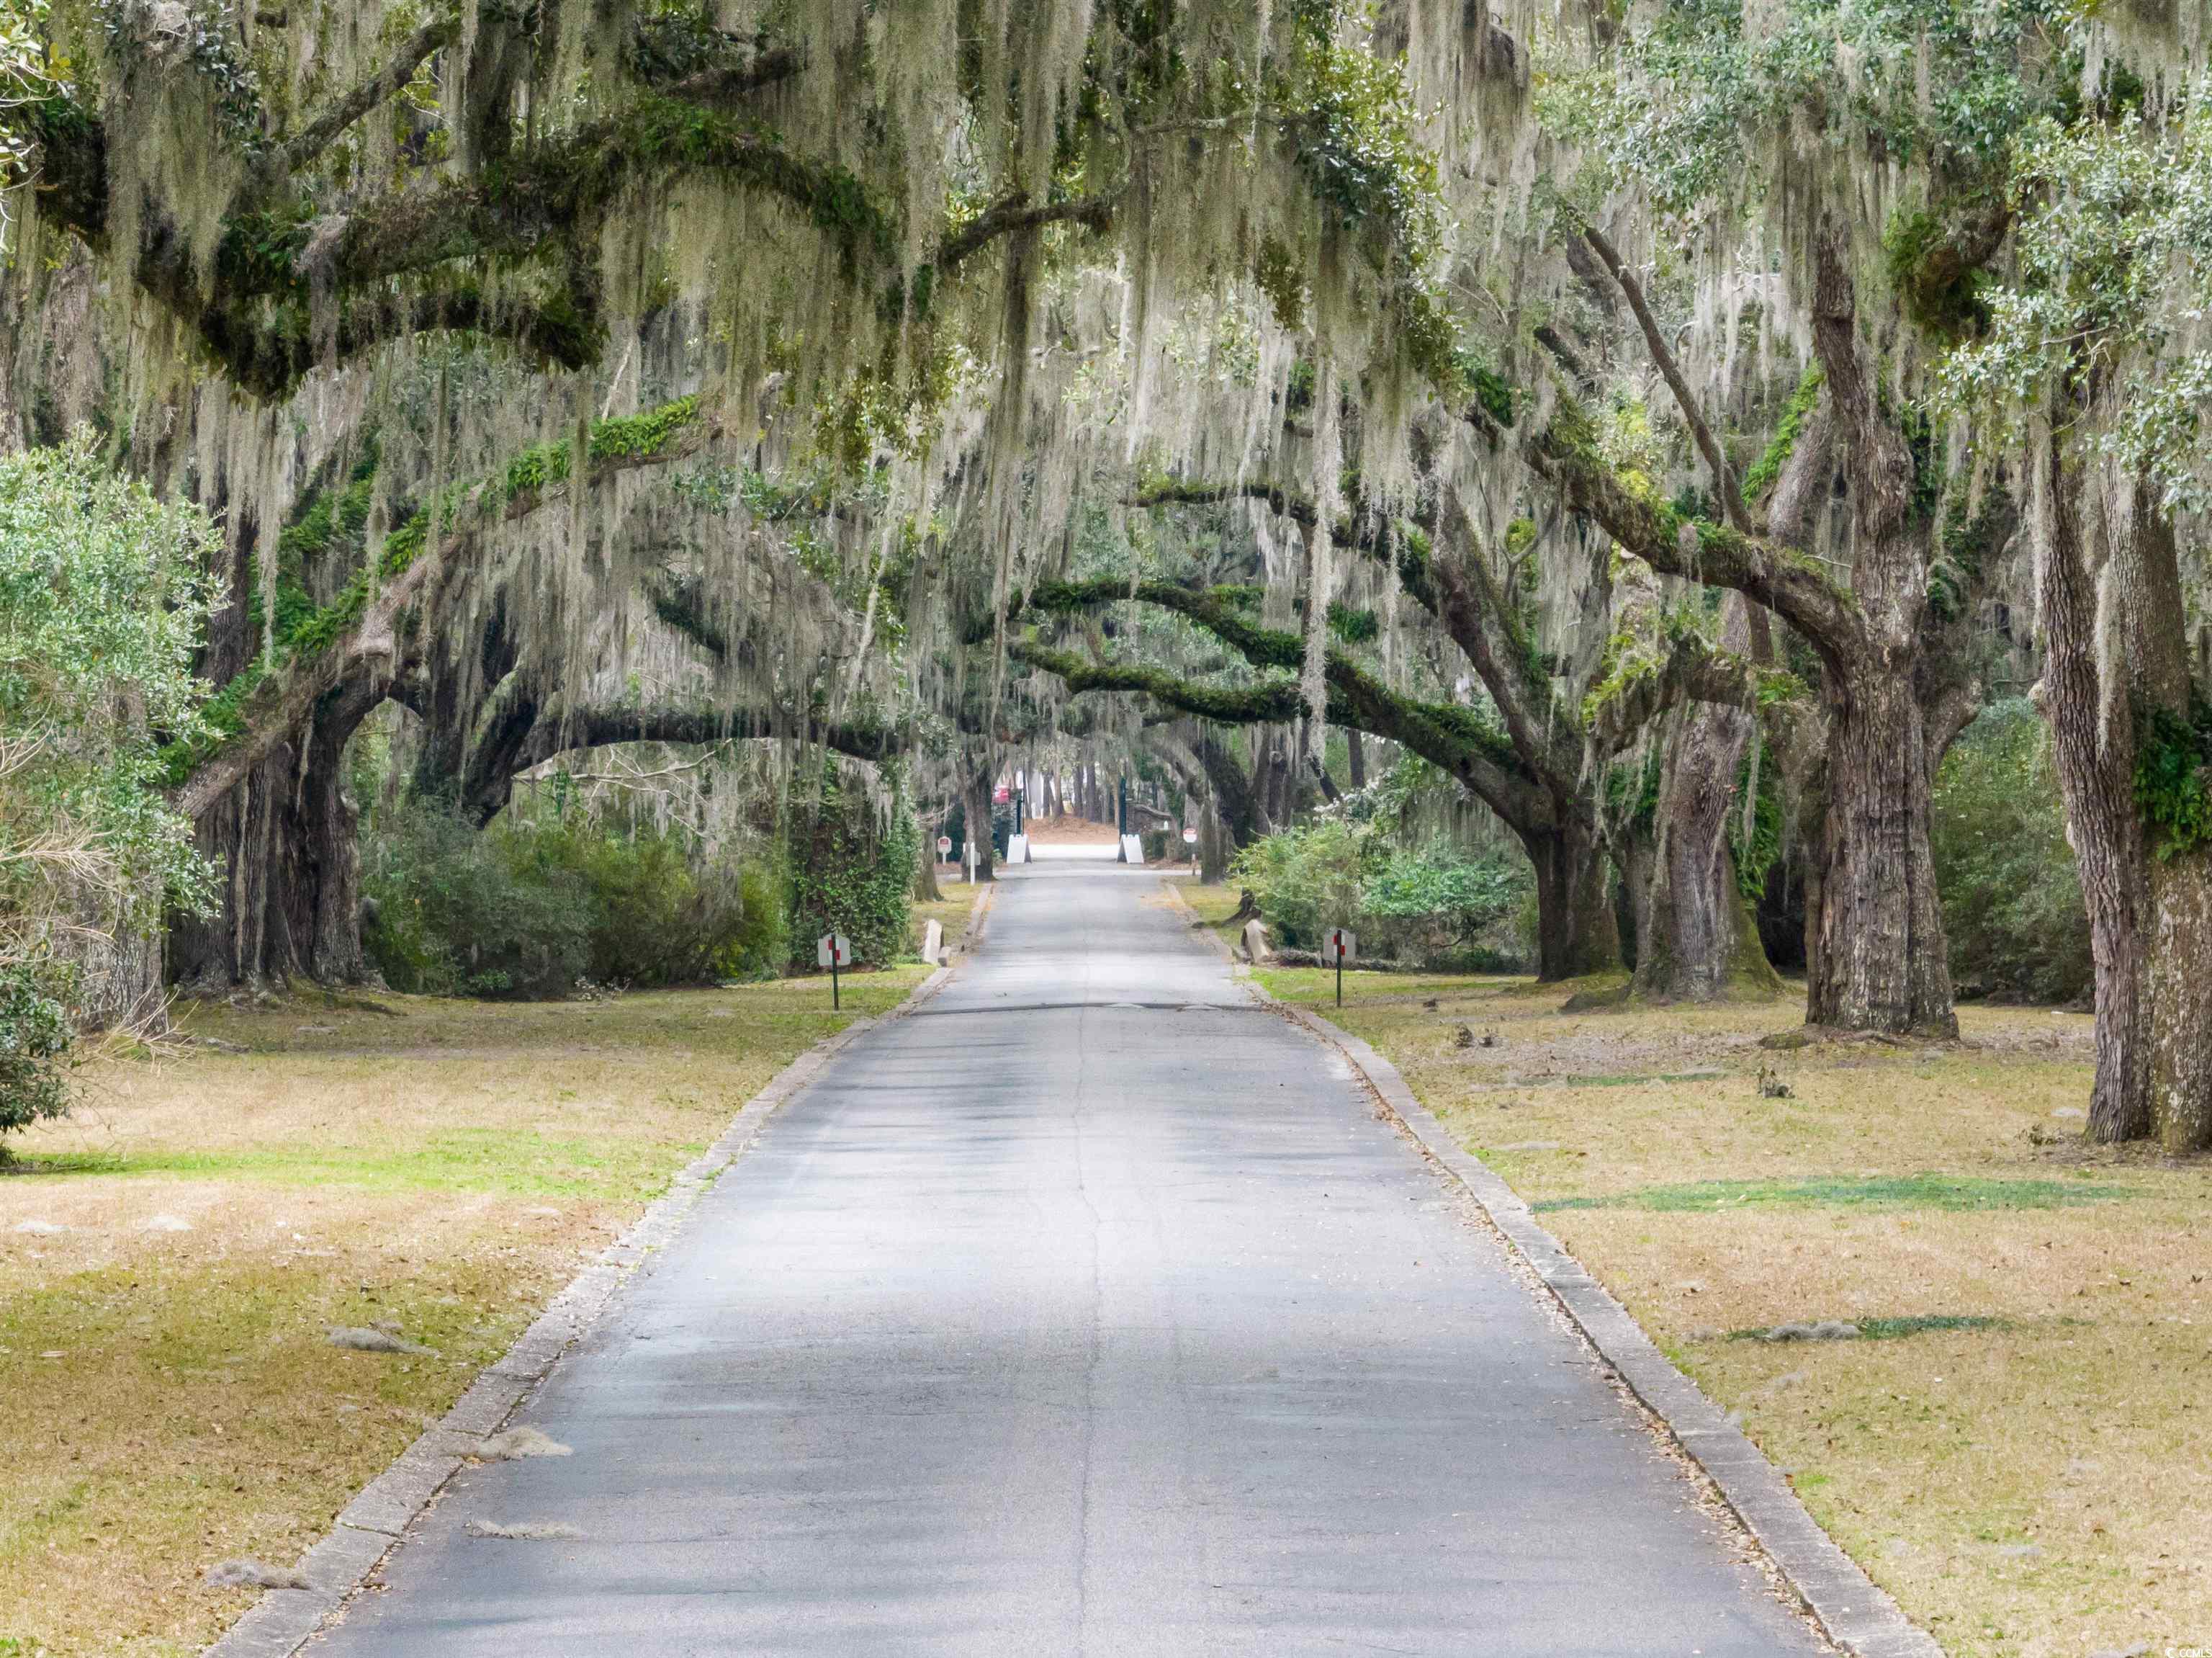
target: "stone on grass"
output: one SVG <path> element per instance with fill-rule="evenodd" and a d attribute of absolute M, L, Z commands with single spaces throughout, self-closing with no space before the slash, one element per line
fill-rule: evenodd
<path fill-rule="evenodd" d="M 312 1586 L 304 1574 L 295 1569 L 276 1567 L 248 1557 L 221 1562 L 205 1570 L 203 1580 L 209 1587 L 223 1588 L 307 1589 Z"/>
<path fill-rule="evenodd" d="M 2147 1658 L 2153 1649 L 2148 1643 L 2139 1643 L 2123 1649 L 2104 1649 L 2090 1655 L 2090 1658 Z"/>
<path fill-rule="evenodd" d="M 927 922 L 921 954 L 924 963 L 933 966 L 942 966 L 944 958 L 943 930 L 940 923 L 933 919 Z"/>
<path fill-rule="evenodd" d="M 332 1326 L 326 1338 L 330 1345 L 351 1350 L 376 1353 L 428 1354 L 434 1350 L 406 1339 L 394 1332 L 372 1326 Z"/>
<path fill-rule="evenodd" d="M 37 1235 L 56 1235 L 70 1230 L 67 1226 L 33 1218 L 21 1221 L 11 1229 L 17 1234 Z"/>
<path fill-rule="evenodd" d="M 2086 1117 L 2086 1112 L 2081 1108 L 2068 1106 L 2063 1106 L 2054 1110 L 2051 1114 L 2053 1118 L 2066 1119 L 2082 1119 Z"/>
<path fill-rule="evenodd" d="M 585 1535 L 578 1527 L 562 1522 L 502 1522 L 471 1518 L 464 1527 L 467 1534 L 474 1537 L 516 1540 L 550 1540 L 580 1539 Z"/>
<path fill-rule="evenodd" d="M 1272 955 L 1264 923 L 1255 918 L 1246 923 L 1243 931 L 1243 948 L 1247 960 L 1255 965 L 1261 965 L 1269 960 Z"/>
<path fill-rule="evenodd" d="M 155 1215 L 139 1224 L 139 1230 L 150 1233 L 185 1233 L 193 1229 L 192 1224 L 180 1217 L 165 1213 Z"/>
<path fill-rule="evenodd" d="M 555 1441 L 535 1427 L 525 1424 L 485 1438 L 475 1448 L 472 1454 L 483 1460 L 520 1460 L 542 1457 L 564 1457 L 572 1454 L 572 1448 Z"/>
<path fill-rule="evenodd" d="M 2000 1557 L 2010 1559 L 2032 1559 L 2042 1557 L 2044 1551 L 2039 1545 L 2027 1542 L 2017 1542 L 1999 1545 L 1996 1551 Z"/>

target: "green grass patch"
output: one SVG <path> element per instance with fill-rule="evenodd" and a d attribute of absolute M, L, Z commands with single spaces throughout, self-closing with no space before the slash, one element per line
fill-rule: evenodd
<path fill-rule="evenodd" d="M 2076 1208 L 2133 1196 L 2125 1187 L 2046 1179 L 1998 1179 L 1923 1174 L 1865 1179 L 1831 1178 L 1797 1180 L 1720 1180 L 1653 1186 L 1612 1195 L 1559 1198 L 1536 1203 L 1539 1211 L 1633 1208 L 1659 1212 L 1698 1212 L 1742 1208 L 1813 1208 L 1929 1209 L 1949 1211 Z"/>
<path fill-rule="evenodd" d="M 652 1197 L 665 1186 L 672 1149 L 654 1143 L 603 1142 L 495 1129 L 460 1129 L 433 1135 L 419 1146 L 393 1149 L 329 1143 L 211 1151 L 163 1150 L 143 1155 L 58 1160 L 41 1172 L 166 1176 L 206 1179 L 239 1178 L 303 1186 L 331 1186 L 376 1192 L 435 1190 L 520 1198 L 583 1198 L 617 1201 Z"/>
<path fill-rule="evenodd" d="M 1981 1315 L 1924 1314 L 1894 1317 L 1852 1318 L 1847 1321 L 1858 1330 L 1859 1340 L 1893 1339 L 1926 1333 L 2009 1329 L 2008 1320 Z M 1755 1340 L 1767 1338 L 1771 1326 L 1755 1326 L 1729 1332 L 1729 1340 Z"/>

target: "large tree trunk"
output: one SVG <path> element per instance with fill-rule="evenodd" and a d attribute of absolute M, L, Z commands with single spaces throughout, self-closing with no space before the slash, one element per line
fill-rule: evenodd
<path fill-rule="evenodd" d="M 2094 1070 L 2087 1131 L 2091 1140 L 2109 1143 L 2142 1137 L 2150 1131 L 2147 905 L 2148 850 L 2133 795 L 2135 745 L 2132 717 L 2123 699 L 2104 698 L 2096 653 L 2096 597 L 2081 533 L 2076 479 L 2053 439 L 2039 462 L 2048 469 L 2038 485 L 2047 492 L 2039 520 L 2038 579 L 2046 664 L 2037 692 L 2052 733 L 2054 755 L 2091 932 L 2096 1028 Z"/>
<path fill-rule="evenodd" d="M 1555 832 L 1522 837 L 1538 878 L 1538 978 L 1549 982 L 1618 969 L 1620 965 L 1620 940 L 1608 889 L 1607 859 L 1595 826 L 1571 822 L 1570 826 Z"/>
<path fill-rule="evenodd" d="M 1817 942 L 1809 942 L 1808 1022 L 1845 1028 L 1956 1037 L 1957 1030 L 1929 833 L 1931 780 L 1924 716 L 1915 682 L 1927 624 L 1930 526 L 1914 505 L 1914 460 L 1901 433 L 1886 412 L 1860 350 L 1850 260 L 1840 224 L 1824 226 L 1817 243 L 1814 332 L 1834 411 L 1853 519 L 1853 625 L 1825 642 L 1825 681 L 1829 718 Z"/>
<path fill-rule="evenodd" d="M 1808 948 L 1814 966 L 1808 987 L 1808 1023 L 1843 1028 L 1956 1037 L 1957 1028 L 1930 840 L 1931 802 L 1923 722 L 1909 665 L 1863 664 L 1838 686 L 1832 679 L 1824 867 L 1820 874 L 1817 942 Z"/>
<path fill-rule="evenodd" d="M 176 917 L 167 942 L 167 962 L 172 983 L 204 993 L 242 984 L 278 984 L 300 977 L 325 984 L 359 983 L 373 978 L 362 943 L 358 814 L 343 786 L 343 751 L 362 721 L 385 697 L 380 688 L 349 684 L 325 698 L 302 745 L 285 743 L 198 824 L 198 844 L 219 871 L 219 905 L 210 917 Z"/>
<path fill-rule="evenodd" d="M 938 878 L 938 856 L 933 832 L 928 824 L 921 823 L 915 878 L 913 894 L 915 900 L 921 902 L 934 902 L 942 900 L 943 894 Z"/>
<path fill-rule="evenodd" d="M 965 844 L 971 849 L 975 881 L 994 881 L 994 849 L 992 838 L 993 771 L 988 763 L 969 774 L 963 794 Z"/>
<path fill-rule="evenodd" d="M 1351 789 L 1355 792 L 1365 789 L 1367 779 L 1362 732 L 1356 727 L 1345 727 L 1347 747 L 1348 777 Z"/>
<path fill-rule="evenodd" d="M 1635 993 L 1650 999 L 1711 1001 L 1733 994 L 1771 994 L 1781 982 L 1765 956 L 1751 905 L 1742 893 L 1728 834 L 1741 807 L 1737 789 L 1752 728 L 1752 716 L 1737 710 L 1692 704 L 1668 735 L 1662 771 L 1648 891 L 1637 911 Z"/>
<path fill-rule="evenodd" d="M 2212 856 L 2201 848 L 2155 856 L 2135 795 L 2139 716 L 2186 716 L 2192 699 L 2185 613 L 2172 530 L 2148 486 L 2138 483 L 2118 522 L 2107 524 L 2101 572 L 2095 576 L 2081 504 L 2087 479 L 2065 460 L 2061 438 L 2048 439 L 2042 456 L 2038 576 L 2047 661 L 2039 694 L 2051 725 L 2072 844 L 2091 925 L 2095 979 L 2096 1058 L 2087 1136 L 2106 1143 L 2153 1136 L 2176 1152 L 2212 1146 Z M 2100 651 L 2100 613 L 2112 617 L 2112 643 Z"/>

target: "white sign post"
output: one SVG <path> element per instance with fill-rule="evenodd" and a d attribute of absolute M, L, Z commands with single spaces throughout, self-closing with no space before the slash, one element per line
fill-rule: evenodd
<path fill-rule="evenodd" d="M 833 985 L 833 1010 L 840 1007 L 840 989 L 839 972 L 842 966 L 851 965 L 852 958 L 848 941 L 842 936 L 830 934 L 822 936 L 817 940 L 817 966 L 828 967 L 831 972 Z"/>
<path fill-rule="evenodd" d="M 1329 930 L 1325 940 L 1325 956 L 1334 962 L 1336 975 L 1335 991 L 1336 1004 L 1340 1008 L 1342 1003 L 1342 974 L 1346 961 L 1356 955 L 1356 936 L 1351 931 L 1339 926 Z"/>
<path fill-rule="evenodd" d="M 1194 869 L 1198 862 L 1197 843 L 1198 839 L 1198 831 L 1194 826 L 1186 826 L 1182 831 L 1182 838 L 1184 843 L 1189 849 Z"/>
<path fill-rule="evenodd" d="M 952 849 L 952 842 L 950 835 L 941 835 L 937 838 L 936 844 L 940 862 L 948 857 Z"/>

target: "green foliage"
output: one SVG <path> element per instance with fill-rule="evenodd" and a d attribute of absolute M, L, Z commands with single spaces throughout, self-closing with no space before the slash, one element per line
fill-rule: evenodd
<path fill-rule="evenodd" d="M 1765 450 L 1745 473 L 1741 489 L 1746 502 L 1757 502 L 1771 491 L 1795 450 L 1805 424 L 1814 411 L 1826 376 L 1816 363 L 1808 369 L 1785 405 L 1773 437 Z"/>
<path fill-rule="evenodd" d="M 1230 877 L 1249 889 L 1281 943 L 1315 949 L 1329 927 L 1347 924 L 1361 936 L 1363 952 L 1374 957 L 1409 959 L 1425 966 L 1494 965 L 1498 952 L 1485 948 L 1486 939 L 1519 909 L 1530 884 L 1526 868 L 1496 853 L 1469 856 L 1442 841 L 1412 849 L 1401 844 L 1382 818 L 1358 821 L 1333 817 L 1257 840 L 1237 853 Z"/>
<path fill-rule="evenodd" d="M 66 446 L 0 459 L 0 1131 L 59 1110 L 76 978 L 69 964 L 88 931 L 121 937 L 148 933 L 166 908 L 204 909 L 211 876 L 192 847 L 191 826 L 169 809 L 161 794 L 160 735 L 195 733 L 207 688 L 191 671 L 211 603 L 206 576 L 222 550 L 219 534 L 197 507 L 161 503 L 141 485 L 106 468 L 82 438 Z"/>
<path fill-rule="evenodd" d="M 1345 0 L 1297 0 L 1291 11 L 1297 26 L 1295 57 L 1273 99 L 1286 111 L 1294 158 L 1320 201 L 1332 209 L 1384 284 L 1383 298 L 1403 360 L 1449 399 L 1462 393 L 1467 383 L 1457 325 L 1443 291 L 1440 259 L 1448 219 L 1439 159 L 1419 141 L 1420 118 L 1405 62 L 1376 55 L 1346 24 L 1361 15 Z M 1280 318 L 1291 291 L 1283 272 L 1267 269 L 1265 247 L 1261 277 Z"/>
<path fill-rule="evenodd" d="M 857 960 L 867 966 L 885 966 L 905 956 L 909 949 L 910 896 L 919 856 L 919 829 L 912 812 L 896 798 L 882 815 L 860 787 L 844 779 L 835 761 L 825 761 L 817 797 L 793 804 L 788 836 L 788 934 L 792 964 L 811 970 L 816 941 L 822 934 L 836 932 L 848 938 Z"/>
<path fill-rule="evenodd" d="M 0 1135 L 40 1119 L 65 1114 L 68 1104 L 64 1066 L 75 1034 L 66 1004 L 53 993 L 60 976 L 33 960 L 0 963 Z M 9 1155 L 4 1143 L 0 1143 L 0 1162 Z"/>
<path fill-rule="evenodd" d="M 577 810 L 513 811 L 481 832 L 438 802 L 416 800 L 402 804 L 364 840 L 363 887 L 370 918 L 364 941 L 386 981 L 404 992 L 495 997 L 559 997 L 586 983 L 647 987 L 763 975 L 781 967 L 784 954 L 783 888 L 772 860 L 702 863 L 683 831 L 623 827 Z"/>
<path fill-rule="evenodd" d="M 1729 847 L 1736 866 L 1738 888 L 1743 897 L 1755 905 L 1765 893 L 1768 874 L 1783 850 L 1784 810 L 1782 783 L 1776 755 L 1762 753 L 1749 835 L 1747 840 L 1741 812 L 1732 814 L 1727 831 Z M 1738 799 L 1751 785 L 1752 756 L 1747 753 L 1739 772 Z"/>
<path fill-rule="evenodd" d="M 2135 799 L 2152 830 L 2156 856 L 2166 860 L 2212 843 L 2212 786 L 2208 786 L 2208 767 L 2212 767 L 2212 706 L 2199 699 L 2188 719 L 2164 708 L 2150 710 L 2137 717 L 2138 751 L 2134 781 Z"/>
<path fill-rule="evenodd" d="M 1992 704 L 1957 741 L 1940 771 L 1932 802 L 1931 838 L 1954 978 L 1962 995 L 1990 994 L 2037 1001 L 2063 1002 L 2086 995 L 2093 978 L 2088 928 L 2075 863 L 2068 843 L 2048 731 L 2032 704 L 2017 700 Z"/>
<path fill-rule="evenodd" d="M 1953 233 L 1932 213 L 1923 210 L 1894 215 L 1885 234 L 1883 244 L 1887 275 L 1908 317 L 1929 332 L 1949 339 L 1976 331 L 1987 320 L 1987 308 L 1980 296 L 1984 273 L 1964 261 Z"/>

